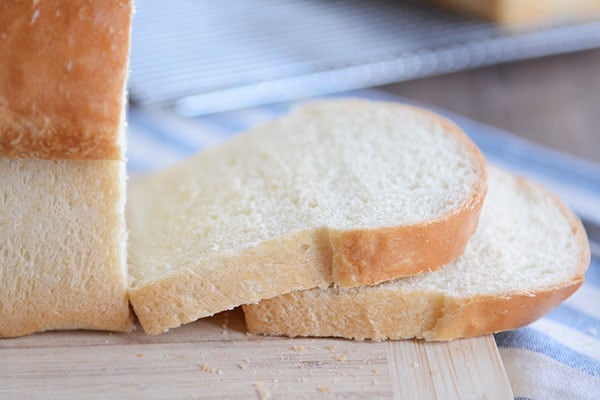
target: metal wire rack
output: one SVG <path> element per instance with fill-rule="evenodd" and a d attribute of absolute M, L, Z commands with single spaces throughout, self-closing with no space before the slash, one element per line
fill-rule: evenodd
<path fill-rule="evenodd" d="M 489 23 L 452 14 L 417 1 L 313 0 L 180 0 L 168 2 L 160 0 L 138 0 L 132 39 L 130 94 L 132 101 L 146 107 L 173 107 L 180 115 L 191 116 L 378 85 L 497 63 L 592 48 L 600 46 L 600 21 L 572 24 L 564 23 L 544 28 L 511 32 Z"/>

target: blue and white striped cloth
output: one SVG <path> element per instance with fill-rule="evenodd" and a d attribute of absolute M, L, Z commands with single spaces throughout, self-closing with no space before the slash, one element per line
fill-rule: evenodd
<path fill-rule="evenodd" d="M 586 281 L 582 288 L 562 305 L 543 318 L 527 327 L 510 332 L 497 334 L 496 339 L 516 398 L 531 399 L 600 399 L 600 256 L 596 253 L 586 275 Z M 148 111 L 131 107 L 128 116 L 128 168 L 130 173 L 147 172 L 164 167 L 258 124 L 287 112 L 293 104 L 289 103 L 254 108 L 189 119 L 183 119 L 168 111 Z M 525 141 L 499 129 L 441 110 L 434 110 L 448 116 L 461 126 L 478 145 L 490 161 L 520 174 L 531 177 L 551 188 L 566 201 L 581 217 L 600 226 L 600 166 Z M 378 91 L 367 90 L 349 93 L 344 95 L 379 99 L 407 101 Z"/>

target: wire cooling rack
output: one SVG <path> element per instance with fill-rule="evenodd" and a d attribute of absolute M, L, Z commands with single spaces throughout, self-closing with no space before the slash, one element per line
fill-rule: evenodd
<path fill-rule="evenodd" d="M 167 2 L 160 0 L 137 0 L 137 13 L 134 20 L 129 88 L 132 101 L 147 107 L 172 107 L 182 116 L 192 116 L 367 87 L 509 61 L 600 47 L 600 21 L 558 24 L 542 29 L 533 29 L 511 32 L 490 23 L 457 15 L 425 5 L 423 1 L 307 0 L 179 0 Z"/>

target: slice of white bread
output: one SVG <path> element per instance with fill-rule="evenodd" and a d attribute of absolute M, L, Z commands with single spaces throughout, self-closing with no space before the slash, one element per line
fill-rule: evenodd
<path fill-rule="evenodd" d="M 533 321 L 556 306 L 579 288 L 590 260 L 589 245 L 582 225 L 560 200 L 536 184 L 490 167 L 489 182 L 489 193 L 485 201 L 479 227 L 461 257 L 439 270 L 374 286 L 349 289 L 318 289 L 295 292 L 243 307 L 248 328 L 251 333 L 296 336 L 335 336 L 361 340 L 366 339 L 380 340 L 389 339 L 422 338 L 429 340 L 446 340 L 479 335 L 521 327 Z"/>
<path fill-rule="evenodd" d="M 59 1 L 7 1 L 0 4 L 0 192 L 0 337 L 17 336 L 45 330 L 62 329 L 93 329 L 128 331 L 133 327 L 127 294 L 126 267 L 124 117 L 125 94 L 132 10 L 132 0 L 91 1 L 87 0 Z"/>
<path fill-rule="evenodd" d="M 328 286 L 332 283 L 347 287 L 376 283 L 437 268 L 460 255 L 475 229 L 486 190 L 486 165 L 481 153 L 455 125 L 431 112 L 403 105 L 355 100 L 332 100 L 303 105 L 290 114 L 143 180 L 129 191 L 128 211 L 131 302 L 145 331 L 154 334 L 236 306 L 296 290 Z"/>

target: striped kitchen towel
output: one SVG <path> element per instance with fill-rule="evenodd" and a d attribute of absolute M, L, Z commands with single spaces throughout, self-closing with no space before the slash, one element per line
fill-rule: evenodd
<path fill-rule="evenodd" d="M 516 398 L 537 399 L 600 399 L 600 256 L 598 247 L 593 245 L 592 263 L 586 275 L 586 282 L 579 291 L 551 313 L 527 327 L 513 331 L 497 334 L 496 339 Z M 157 170 L 254 126 L 287 112 L 294 103 L 286 103 L 186 119 L 164 110 L 152 111 L 131 107 L 128 116 L 128 171 L 133 174 Z M 490 161 L 522 175 L 529 176 L 549 187 L 566 201 L 582 218 L 588 227 L 600 226 L 600 166 L 523 140 L 501 130 L 443 110 L 433 109 L 456 121 L 478 145 Z M 411 102 L 379 91 L 366 90 L 343 94 L 349 96 Z"/>

